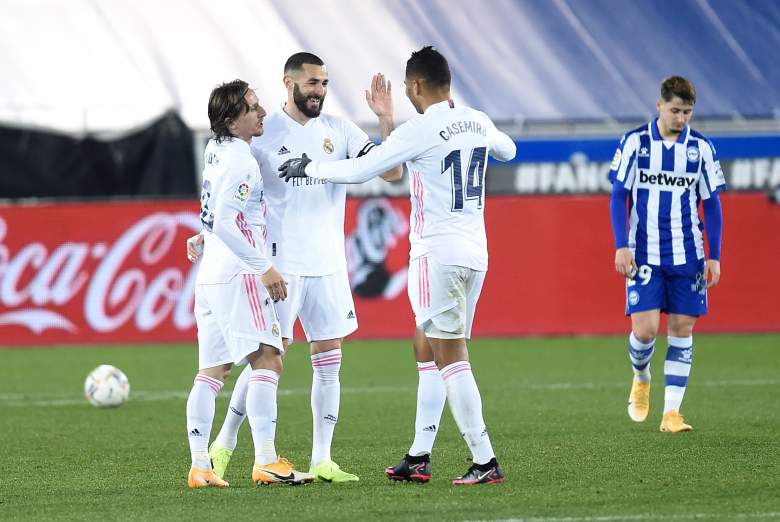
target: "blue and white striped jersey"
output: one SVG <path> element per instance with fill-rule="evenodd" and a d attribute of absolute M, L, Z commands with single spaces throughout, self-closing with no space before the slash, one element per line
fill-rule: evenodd
<path fill-rule="evenodd" d="M 725 188 L 725 180 L 713 145 L 708 139 L 686 125 L 675 143 L 664 142 L 658 129 L 656 119 L 623 135 L 613 159 L 609 176 L 611 183 L 620 182 L 630 193 L 630 206 L 628 242 L 638 265 L 684 265 L 704 258 L 702 233 L 703 225 L 698 213 L 698 202 Z"/>

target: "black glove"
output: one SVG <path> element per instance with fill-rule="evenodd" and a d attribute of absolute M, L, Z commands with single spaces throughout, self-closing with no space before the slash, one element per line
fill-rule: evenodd
<path fill-rule="evenodd" d="M 278 169 L 279 173 L 279 177 L 283 179 L 287 182 L 292 178 L 301 178 L 306 177 L 305 168 L 312 160 L 304 153 L 301 158 L 295 158 L 285 161 Z"/>

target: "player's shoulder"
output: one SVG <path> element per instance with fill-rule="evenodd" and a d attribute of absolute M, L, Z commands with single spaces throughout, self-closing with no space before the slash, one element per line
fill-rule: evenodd
<path fill-rule="evenodd" d="M 620 144 L 625 147 L 627 143 L 632 143 L 640 136 L 644 134 L 649 134 L 648 124 L 646 123 L 638 127 L 632 129 L 623 134 L 620 140 Z"/>
<path fill-rule="evenodd" d="M 324 126 L 343 133 L 352 132 L 360 129 L 357 125 L 349 119 L 345 117 L 327 113 L 321 113 L 318 119 L 319 123 Z"/>
<path fill-rule="evenodd" d="M 700 132 L 692 128 L 689 128 L 690 136 L 689 134 L 689 139 L 694 139 L 698 140 L 711 148 L 715 149 L 714 148 L 710 139 Z"/>

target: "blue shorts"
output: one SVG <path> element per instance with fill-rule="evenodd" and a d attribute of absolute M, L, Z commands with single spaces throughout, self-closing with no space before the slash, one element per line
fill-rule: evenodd
<path fill-rule="evenodd" d="M 672 266 L 641 265 L 632 279 L 627 281 L 626 292 L 626 315 L 629 316 L 633 313 L 657 309 L 665 313 L 681 314 L 698 317 L 707 313 L 707 298 L 706 281 L 704 277 L 704 259 L 693 263 L 684 265 Z"/>

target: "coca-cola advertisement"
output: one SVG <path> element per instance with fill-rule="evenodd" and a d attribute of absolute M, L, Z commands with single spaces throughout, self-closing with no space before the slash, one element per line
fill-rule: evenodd
<path fill-rule="evenodd" d="M 19 345 L 89 342 L 183 340 L 194 338 L 193 298 L 196 267 L 186 260 L 185 239 L 200 230 L 196 201 L 168 201 L 164 203 L 130 203 L 64 204 L 0 207 L 0 344 Z"/>

